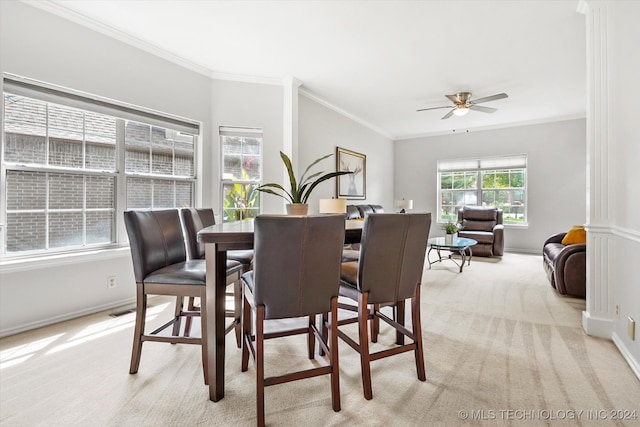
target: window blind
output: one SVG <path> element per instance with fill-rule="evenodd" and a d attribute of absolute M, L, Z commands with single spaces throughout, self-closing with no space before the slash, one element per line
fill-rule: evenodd
<path fill-rule="evenodd" d="M 198 135 L 200 126 L 198 122 L 136 106 L 81 92 L 7 73 L 3 77 L 4 92 L 64 105 L 128 120 L 146 123 L 152 125 L 171 129 L 189 134 Z"/>
<path fill-rule="evenodd" d="M 438 172 L 449 172 L 460 171 L 483 170 L 508 169 L 527 168 L 527 156 L 523 154 L 523 155 L 504 156 L 496 157 L 491 157 L 476 159 L 464 159 L 442 160 L 438 160 Z"/>

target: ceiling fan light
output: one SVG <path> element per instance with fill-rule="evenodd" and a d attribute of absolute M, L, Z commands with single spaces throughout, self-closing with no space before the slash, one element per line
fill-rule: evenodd
<path fill-rule="evenodd" d="M 468 107 L 462 106 L 458 107 L 457 107 L 453 110 L 453 114 L 457 116 L 462 116 L 466 115 L 469 111 Z"/>

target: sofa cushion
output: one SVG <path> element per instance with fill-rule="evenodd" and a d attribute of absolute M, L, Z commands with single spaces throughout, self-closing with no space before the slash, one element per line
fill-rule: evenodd
<path fill-rule="evenodd" d="M 560 252 L 564 249 L 565 245 L 561 243 L 549 243 L 545 245 L 543 249 L 543 253 L 544 257 L 552 263 L 556 259 Z"/>
<path fill-rule="evenodd" d="M 465 206 L 463 209 L 463 218 L 472 220 L 481 221 L 497 221 L 497 211 L 495 207 L 491 207 Z"/>
<path fill-rule="evenodd" d="M 458 235 L 460 237 L 469 238 L 475 240 L 480 244 L 487 244 L 492 245 L 494 241 L 494 234 L 490 232 L 478 231 L 469 231 L 465 230 L 459 232 Z"/>
<path fill-rule="evenodd" d="M 358 209 L 360 212 L 362 218 L 364 218 L 369 214 L 374 212 L 373 208 L 369 205 L 356 205 Z"/>
<path fill-rule="evenodd" d="M 571 230 L 569 230 L 562 240 L 562 245 L 577 244 L 586 244 L 586 232 L 584 227 L 575 225 Z"/>
<path fill-rule="evenodd" d="M 496 221 L 472 220 L 464 219 L 462 225 L 464 230 L 473 231 L 482 231 L 491 232 L 496 225 Z"/>
<path fill-rule="evenodd" d="M 360 212 L 357 207 L 356 205 L 347 205 L 346 209 L 346 218 L 349 219 L 357 219 L 361 218 Z"/>

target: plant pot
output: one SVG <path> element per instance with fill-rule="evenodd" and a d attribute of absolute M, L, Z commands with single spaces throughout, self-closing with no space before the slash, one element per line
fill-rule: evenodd
<path fill-rule="evenodd" d="M 288 215 L 297 215 L 306 216 L 308 211 L 308 204 L 296 203 L 292 204 L 287 204 L 286 206 L 286 210 Z"/>
<path fill-rule="evenodd" d="M 445 244 L 451 244 L 457 239 L 458 235 L 457 233 L 453 233 L 451 234 L 445 234 Z"/>

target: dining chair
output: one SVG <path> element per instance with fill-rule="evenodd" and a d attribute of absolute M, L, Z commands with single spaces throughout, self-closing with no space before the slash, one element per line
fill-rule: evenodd
<path fill-rule="evenodd" d="M 148 295 L 169 295 L 179 297 L 198 297 L 206 301 L 205 270 L 204 260 L 187 260 L 184 236 L 178 209 L 151 211 L 125 211 L 124 218 L 130 246 L 136 285 L 136 313 L 130 373 L 135 375 L 139 368 L 143 342 L 149 341 L 173 343 L 201 344 L 205 385 L 208 380 L 207 369 L 206 320 L 206 309 L 203 305 L 200 311 L 183 312 L 152 332 L 145 333 L 147 302 Z M 201 338 L 175 335 L 164 336 L 158 334 L 178 321 L 180 317 L 192 317 L 201 316 Z"/>
<path fill-rule="evenodd" d="M 371 399 L 373 395 L 372 390 L 370 365 L 372 361 L 409 351 L 414 351 L 417 374 L 420 381 L 426 381 L 421 330 L 420 299 L 420 287 L 431 220 L 431 213 L 400 214 L 396 213 L 372 213 L 367 216 L 363 227 L 359 260 L 341 263 L 341 274 L 340 295 L 357 303 L 340 303 L 339 308 L 357 312 L 357 316 L 339 320 L 339 326 L 358 322 L 358 343 L 340 328 L 337 335 L 360 354 L 362 380 L 365 399 Z M 379 319 L 396 329 L 396 345 L 370 354 L 369 340 L 367 324 L 368 320 L 372 321 L 372 341 L 376 343 L 379 330 Z M 405 303 L 406 299 L 411 299 L 411 330 L 404 326 L 405 314 Z M 386 306 L 392 306 L 393 318 L 389 317 L 380 310 Z M 408 344 L 404 344 L 404 336 L 412 341 Z"/>
<path fill-rule="evenodd" d="M 337 327 L 338 294 L 340 283 L 340 269 L 345 230 L 344 215 L 290 216 L 258 215 L 254 223 L 254 269 L 243 275 L 243 341 L 241 370 L 247 371 L 250 352 L 255 364 L 257 381 L 256 396 L 258 425 L 263 427 L 265 420 L 264 387 L 327 374 L 331 376 L 332 407 L 335 412 L 340 411 L 340 402 Z M 265 378 L 265 340 L 288 336 L 306 333 L 308 357 L 314 360 L 316 338 L 323 354 L 328 355 L 328 365 Z M 308 318 L 308 326 L 282 331 L 264 333 L 265 320 L 300 318 Z M 319 316 L 323 325 L 320 330 L 316 323 Z M 322 332 L 324 328 L 327 332 L 325 338 Z"/>
<path fill-rule="evenodd" d="M 249 269 L 253 256 L 253 250 L 241 251 L 227 251 L 236 253 L 236 259 L 227 259 L 227 277 L 226 286 L 233 285 L 233 291 L 227 295 L 233 297 L 234 307 L 233 311 L 226 311 L 225 315 L 234 319 L 232 324 L 228 325 L 225 330 L 225 334 L 233 330 L 235 330 L 236 342 L 239 349 L 241 345 L 241 327 L 242 295 L 241 274 Z M 191 259 L 204 260 L 205 254 L 204 244 L 198 242 L 197 235 L 200 230 L 215 223 L 214 211 L 211 209 L 181 208 L 180 213 L 185 232 L 185 240 L 188 258 Z M 176 298 L 176 317 L 180 319 L 180 313 L 184 313 L 184 299 L 181 295 Z M 195 298 L 192 296 L 188 298 L 186 311 L 190 312 L 200 310 L 195 304 Z M 189 336 L 191 325 L 191 317 L 186 317 L 184 335 Z M 174 335 L 178 335 L 180 330 L 180 320 L 174 324 Z"/>

